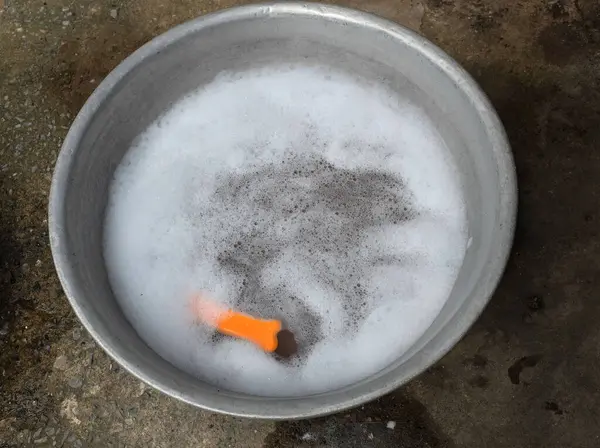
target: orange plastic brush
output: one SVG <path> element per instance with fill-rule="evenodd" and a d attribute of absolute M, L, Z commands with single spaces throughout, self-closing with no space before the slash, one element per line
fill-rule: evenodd
<path fill-rule="evenodd" d="M 197 296 L 192 301 L 193 313 L 203 322 L 214 327 L 223 334 L 247 340 L 255 344 L 267 352 L 272 352 L 284 357 L 288 357 L 297 352 L 297 345 L 293 333 L 286 329 L 282 329 L 282 323 L 278 320 L 267 320 L 258 318 L 220 306 L 214 302 L 201 296 Z"/>

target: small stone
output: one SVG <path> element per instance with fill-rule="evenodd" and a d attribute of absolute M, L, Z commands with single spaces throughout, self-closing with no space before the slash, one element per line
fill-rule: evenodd
<path fill-rule="evenodd" d="M 25 429 L 25 430 L 20 431 L 17 437 L 19 442 L 25 443 L 29 443 L 31 440 L 31 434 L 29 430 Z"/>
<path fill-rule="evenodd" d="M 48 437 L 44 437 L 34 440 L 34 444 L 42 444 L 47 442 L 48 441 Z"/>
<path fill-rule="evenodd" d="M 138 386 L 138 390 L 135 394 L 136 397 L 141 397 L 144 393 L 146 391 L 146 387 L 145 383 L 141 382 L 139 382 Z"/>
<path fill-rule="evenodd" d="M 38 259 L 35 264 L 36 267 L 38 267 L 42 266 L 42 261 Z"/>
<path fill-rule="evenodd" d="M 67 369 L 68 367 L 68 360 L 66 356 L 62 355 L 58 357 L 57 357 L 54 363 L 53 367 L 58 370 L 63 371 Z"/>
<path fill-rule="evenodd" d="M 70 25 L 70 21 L 62 21 L 62 25 L 65 27 Z"/>
<path fill-rule="evenodd" d="M 84 365 L 86 366 L 90 366 L 93 364 L 94 360 L 94 354 L 91 352 L 90 352 L 84 361 Z"/>
<path fill-rule="evenodd" d="M 47 427 L 45 430 L 45 433 L 49 436 L 53 436 L 55 433 L 55 429 L 51 427 Z"/>
<path fill-rule="evenodd" d="M 110 16 L 114 19 L 116 19 L 118 16 L 118 10 L 116 9 L 111 9 L 110 12 Z"/>
<path fill-rule="evenodd" d="M 23 265 L 21 267 L 22 272 L 25 273 L 25 274 L 29 272 L 30 268 L 30 267 L 28 263 L 23 263 Z"/>
<path fill-rule="evenodd" d="M 394 421 L 388 421 L 386 427 L 391 430 L 394 430 L 396 426 L 396 422 Z"/>
<path fill-rule="evenodd" d="M 74 377 L 70 379 L 69 378 L 68 385 L 72 388 L 77 389 L 81 387 L 83 382 L 81 378 L 79 377 Z"/>
<path fill-rule="evenodd" d="M 79 328 L 75 328 L 73 331 L 73 339 L 77 341 L 78 340 L 81 338 L 81 330 Z"/>
<path fill-rule="evenodd" d="M 126 418 L 125 420 L 125 424 L 128 426 L 132 426 L 134 422 L 132 418 Z"/>

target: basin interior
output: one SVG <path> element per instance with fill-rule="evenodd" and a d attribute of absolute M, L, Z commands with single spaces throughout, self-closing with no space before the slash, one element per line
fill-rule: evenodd
<path fill-rule="evenodd" d="M 465 313 L 478 314 L 493 289 L 498 272 L 489 273 L 487 267 L 494 256 L 495 234 L 503 224 L 499 219 L 504 181 L 498 171 L 498 149 L 493 146 L 489 123 L 484 123 L 478 103 L 466 94 L 460 80 L 448 76 L 446 59 L 438 60 L 431 56 L 437 51 L 411 33 L 402 33 L 392 37 L 389 32 L 374 25 L 365 26 L 357 17 L 349 16 L 343 19 L 336 12 L 313 14 L 309 8 L 305 14 L 270 11 L 263 14 L 238 14 L 224 18 L 217 16 L 180 27 L 137 53 L 104 83 L 87 106 L 89 115 L 77 138 L 77 151 L 70 160 L 68 181 L 62 209 L 65 241 L 70 260 L 68 271 L 70 286 L 66 289 L 84 323 L 104 348 L 127 368 L 158 388 L 194 404 L 244 415 L 295 416 L 307 409 L 319 409 L 321 413 L 335 410 L 335 403 L 368 395 L 399 378 L 405 381 L 428 365 L 448 349 L 448 341 L 456 341 L 466 330 Z M 435 321 L 416 343 L 394 363 L 374 376 L 340 390 L 309 397 L 272 399 L 219 390 L 179 370 L 164 360 L 146 345 L 126 319 L 112 293 L 102 255 L 102 229 L 108 190 L 114 171 L 133 140 L 162 113 L 185 94 L 210 82 L 222 71 L 238 71 L 282 62 L 326 65 L 384 84 L 422 107 L 435 123 L 458 168 L 466 202 L 470 244 L 452 293 Z M 227 397 L 230 407 L 220 406 L 223 397 Z M 423 49 L 431 54 L 415 50 L 415 42 Z M 259 405 L 268 411 L 257 411 Z"/>

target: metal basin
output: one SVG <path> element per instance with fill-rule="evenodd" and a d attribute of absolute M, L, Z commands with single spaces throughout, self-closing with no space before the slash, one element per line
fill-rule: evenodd
<path fill-rule="evenodd" d="M 502 275 L 512 241 L 516 211 L 516 181 L 510 149 L 502 127 L 491 105 L 470 76 L 443 52 L 422 37 L 398 25 L 367 14 L 343 8 L 313 4 L 281 3 L 249 6 L 227 10 L 188 22 L 154 39 L 125 60 L 100 85 L 77 116 L 62 147 L 54 173 L 49 208 L 50 239 L 54 259 L 64 290 L 80 320 L 105 351 L 135 376 L 167 394 L 201 408 L 240 416 L 282 419 L 310 417 L 336 412 L 372 400 L 402 385 L 437 361 L 460 339 L 484 308 Z M 458 166 L 466 200 L 471 242 L 453 291 L 438 317 L 421 338 L 390 366 L 363 381 L 333 392 L 294 398 L 267 398 L 220 390 L 185 373 L 164 360 L 145 344 L 123 315 L 110 289 L 102 253 L 102 227 L 108 188 L 115 169 L 132 140 L 182 95 L 210 81 L 223 70 L 240 70 L 276 62 L 297 60 L 325 63 L 388 85 L 419 103 L 432 118 Z"/>

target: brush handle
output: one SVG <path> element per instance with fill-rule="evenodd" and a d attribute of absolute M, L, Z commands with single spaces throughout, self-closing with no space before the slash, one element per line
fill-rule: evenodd
<path fill-rule="evenodd" d="M 265 320 L 257 318 L 241 313 L 229 310 L 218 319 L 216 327 L 222 333 L 247 340 L 257 345 L 267 352 L 272 352 L 276 350 L 278 345 L 277 335 L 281 329 L 281 322 L 274 320 Z"/>
<path fill-rule="evenodd" d="M 235 337 L 247 340 L 257 345 L 267 352 L 272 352 L 276 350 L 278 345 L 277 335 L 283 326 L 279 320 L 267 320 L 258 318 L 232 310 L 224 308 L 212 301 L 201 297 L 195 297 L 192 301 L 192 308 L 194 315 L 205 323 L 214 327 L 224 334 Z"/>

